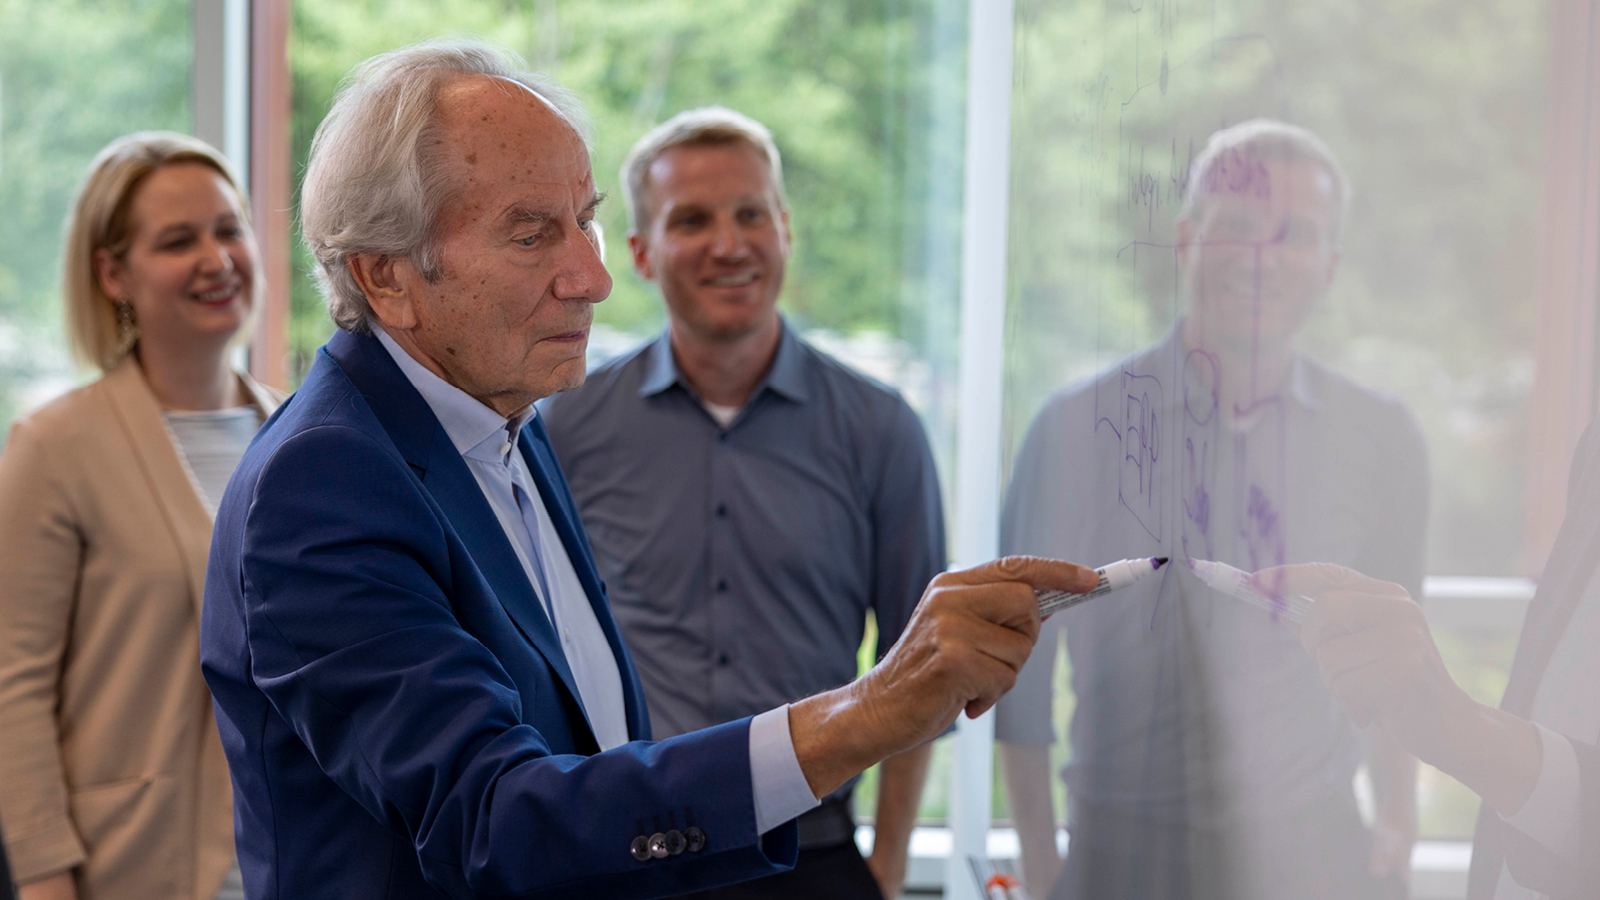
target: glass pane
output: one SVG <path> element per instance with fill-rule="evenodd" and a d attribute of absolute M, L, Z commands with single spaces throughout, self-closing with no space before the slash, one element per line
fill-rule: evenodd
<path fill-rule="evenodd" d="M 595 179 L 612 197 L 601 209 L 614 291 L 597 309 L 589 349 L 591 367 L 654 336 L 665 323 L 658 291 L 632 271 L 617 171 L 628 149 L 648 129 L 683 109 L 712 104 L 730 106 L 768 125 L 782 154 L 795 244 L 780 308 L 811 344 L 899 390 L 922 417 L 947 488 L 952 471 L 964 76 L 965 4 L 944 0 L 880 0 L 849 4 L 743 0 L 540 0 L 536 2 L 397 0 L 326 0 L 295 5 L 292 44 L 295 175 L 300 177 L 313 135 L 341 78 L 356 64 L 374 54 L 429 37 L 471 32 L 508 46 L 579 94 L 596 122 Z M 300 246 L 293 286 L 292 358 L 297 383 L 332 327 L 310 275 L 310 257 Z M 946 791 L 947 751 L 940 747 L 920 814 L 942 820 Z M 857 794 L 857 807 L 869 820 L 875 807 L 875 781 L 869 774 Z"/>
<path fill-rule="evenodd" d="M 163 129 L 187 132 L 191 127 L 190 73 L 192 54 L 189 0 L 125 0 L 121 2 L 0 0 L 0 211 L 0 366 L 0 428 L 6 427 L 15 416 L 54 397 L 80 377 L 67 353 L 59 285 L 63 227 L 75 193 L 93 156 L 113 138 L 136 130 Z"/>
<path fill-rule="evenodd" d="M 1425 574 L 1517 580 L 1538 570 L 1525 534 L 1529 423 L 1536 415 L 1538 301 L 1552 52 L 1547 4 L 1493 0 L 1388 4 L 1381 26 L 1346 4 L 1225 0 L 1202 4 L 1044 0 L 1019 5 L 1016 41 L 1006 388 L 1006 506 L 1002 550 L 1061 556 L 1096 566 L 1124 558 L 1170 557 L 1172 565 L 1131 588 L 1058 615 L 1031 672 L 1000 713 L 997 766 L 1012 760 L 1020 787 L 995 814 L 1035 833 L 1071 823 L 1082 854 L 1073 873 L 1112 895 L 1159 895 L 1175 878 L 1225 886 L 1225 895 L 1298 895 L 1306 873 L 1322 865 L 1338 885 L 1364 877 L 1384 750 L 1343 715 L 1279 610 L 1261 610 L 1209 587 L 1188 563 L 1215 560 L 1248 572 L 1290 562 L 1331 561 L 1401 585 L 1421 599 Z M 1484 701 L 1498 702 L 1516 631 L 1441 631 L 1446 662 Z M 1418 791 L 1423 838 L 1470 837 L 1478 798 L 1429 769 Z M 1228 150 L 1206 154 L 1213 134 L 1261 118 L 1305 129 L 1232 130 Z M 1049 881 L 1055 867 L 1039 863 L 1034 881 Z"/>

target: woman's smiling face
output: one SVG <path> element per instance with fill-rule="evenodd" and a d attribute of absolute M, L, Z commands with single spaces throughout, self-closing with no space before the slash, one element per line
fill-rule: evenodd
<path fill-rule="evenodd" d="M 253 301 L 259 252 L 235 191 L 225 177 L 206 164 L 187 162 L 164 166 L 151 173 L 136 187 L 129 207 L 130 247 L 118 258 L 105 249 L 96 253 L 96 267 L 103 289 L 114 301 L 132 306 L 144 352 L 184 346 L 196 342 L 225 344 L 247 320 Z"/>

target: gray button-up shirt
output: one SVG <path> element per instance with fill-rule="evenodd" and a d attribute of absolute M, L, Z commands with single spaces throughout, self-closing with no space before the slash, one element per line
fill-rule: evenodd
<path fill-rule="evenodd" d="M 894 390 L 851 370 L 804 343 L 786 325 L 771 371 L 727 428 L 719 427 L 678 370 L 666 336 L 595 370 L 581 388 L 543 401 L 541 413 L 580 508 L 614 612 L 639 669 L 657 740 L 731 720 L 849 682 L 855 675 L 867 611 L 876 615 L 880 656 L 898 639 L 928 581 L 945 567 L 944 529 L 938 483 L 930 450 L 916 415 Z"/>
<path fill-rule="evenodd" d="M 1420 597 L 1430 476 L 1423 437 L 1413 417 L 1398 400 L 1362 387 L 1308 358 L 1296 356 L 1285 388 L 1230 425 L 1214 406 L 1201 355 L 1184 351 L 1179 325 L 1159 344 L 1052 398 L 1034 421 L 1016 463 L 1002 520 L 1001 551 L 1052 556 L 1097 566 L 1120 558 L 1171 555 L 1174 566 L 1125 590 L 1051 618 L 1016 686 L 997 706 L 996 735 L 1005 742 L 1046 743 L 1053 738 L 1051 683 L 1058 630 L 1064 628 L 1076 701 L 1065 779 L 1072 798 L 1157 820 L 1211 826 L 1241 814 L 1291 811 L 1349 791 L 1360 758 L 1357 735 L 1293 633 L 1256 608 L 1206 588 L 1181 565 L 1184 559 L 1216 559 L 1249 571 L 1290 562 L 1331 561 L 1401 585 Z"/>

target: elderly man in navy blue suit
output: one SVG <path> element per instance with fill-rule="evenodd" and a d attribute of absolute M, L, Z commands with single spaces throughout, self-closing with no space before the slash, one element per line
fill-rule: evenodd
<path fill-rule="evenodd" d="M 899 643 L 857 682 L 751 717 L 653 744 L 637 677 L 612 617 L 567 485 L 531 402 L 581 383 L 592 307 L 611 290 L 592 221 L 598 204 L 581 110 L 567 93 L 478 43 L 429 43 L 369 60 L 343 89 L 315 138 L 303 188 L 302 221 L 338 331 L 319 353 L 302 389 L 269 421 L 241 464 L 219 508 L 202 621 L 202 660 L 233 775 L 239 858 L 250 898 L 662 897 L 782 871 L 796 859 L 795 817 L 864 768 L 937 735 L 962 711 L 980 713 L 1009 688 L 1039 632 L 1032 587 L 1088 590 L 1094 573 L 1068 563 L 1016 558 L 934 579 Z"/>

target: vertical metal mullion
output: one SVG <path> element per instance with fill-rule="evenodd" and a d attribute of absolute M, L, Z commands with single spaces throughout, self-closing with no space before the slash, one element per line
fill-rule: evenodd
<path fill-rule="evenodd" d="M 1004 328 L 1007 281 L 1012 70 L 1014 31 L 1014 0 L 970 0 L 969 25 L 958 393 L 955 556 L 958 564 L 970 567 L 998 554 L 1003 392 Z M 976 720 L 960 719 L 951 776 L 950 824 L 952 844 L 944 895 L 952 900 L 979 900 L 980 894 L 967 862 L 969 856 L 986 856 L 990 822 L 993 755 L 993 715 L 988 713 Z"/>
<path fill-rule="evenodd" d="M 194 0 L 192 11 L 193 56 L 192 81 L 193 133 L 224 152 L 241 178 L 249 179 L 249 0 Z"/>

